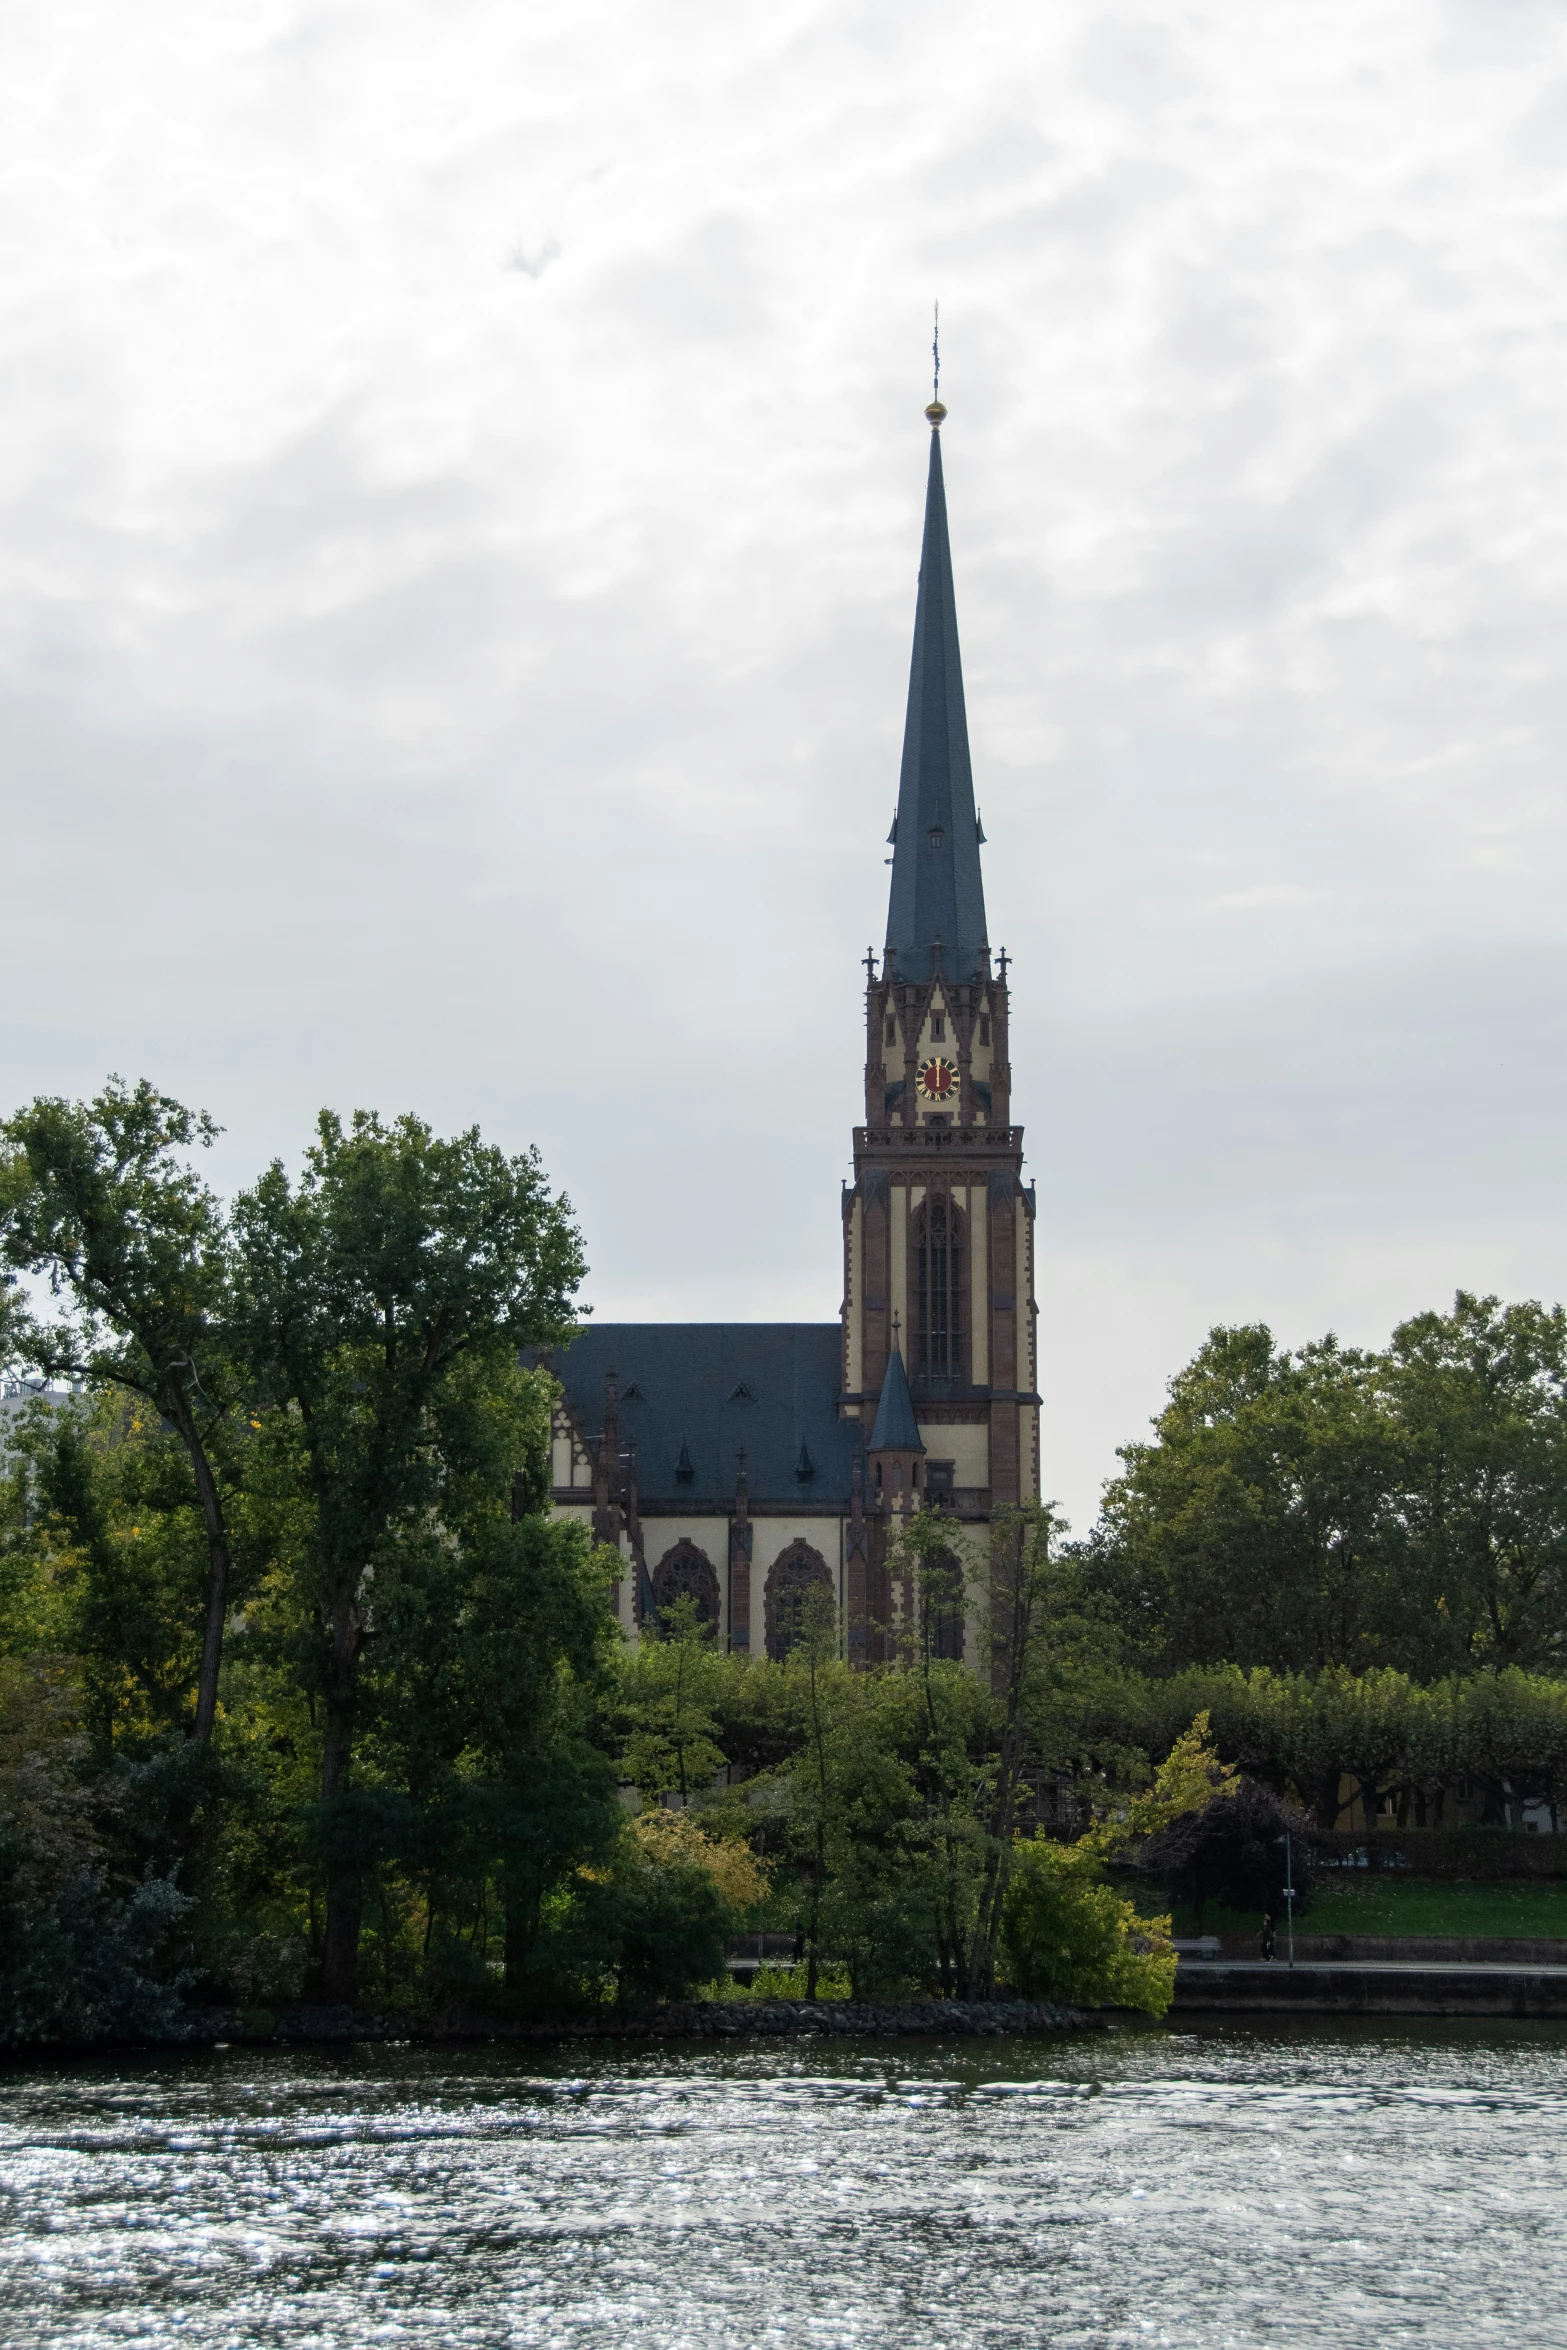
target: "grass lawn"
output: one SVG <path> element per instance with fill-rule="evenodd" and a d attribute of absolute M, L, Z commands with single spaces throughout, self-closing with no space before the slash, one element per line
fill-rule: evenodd
<path fill-rule="evenodd" d="M 1387 1873 L 1330 1872 L 1296 1922 L 1301 1933 L 1416 1936 L 1567 1937 L 1567 1881 L 1465 1882 L 1426 1880 Z M 1261 1927 L 1258 1915 L 1227 1912 L 1211 1905 L 1204 1912 L 1204 1933 L 1254 1933 Z M 1164 1898 L 1157 1888 L 1138 1885 L 1136 1903 L 1145 1914 L 1164 1909 Z M 1191 1912 L 1176 1912 L 1174 1931 L 1185 1939 L 1197 1931 Z M 1282 1945 L 1284 1927 L 1281 1915 L 1277 1925 Z"/>

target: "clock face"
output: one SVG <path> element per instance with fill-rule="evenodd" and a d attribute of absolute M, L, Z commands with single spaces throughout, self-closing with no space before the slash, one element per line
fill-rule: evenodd
<path fill-rule="evenodd" d="M 939 1056 L 921 1065 L 917 1078 L 918 1091 L 925 1099 L 933 1101 L 947 1099 L 957 1083 L 958 1071 L 950 1061 Z"/>

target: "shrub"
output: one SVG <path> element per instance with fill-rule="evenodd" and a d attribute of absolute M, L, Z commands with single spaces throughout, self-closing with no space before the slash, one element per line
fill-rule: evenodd
<path fill-rule="evenodd" d="M 1132 2007 L 1157 2016 L 1166 2013 L 1173 1996 L 1176 1961 L 1169 1944 L 1170 1920 L 1140 1918 L 1131 1903 L 1102 1880 L 1094 1853 L 1081 1847 L 1065 1847 L 1038 1836 L 1015 1845 L 1011 1880 L 1003 1916 L 1002 1942 L 1008 1981 L 1025 1995 L 1079 2005 Z"/>
<path fill-rule="evenodd" d="M 102 1869 L 91 1865 L 77 1869 L 47 1903 L 35 1906 L 7 1897 L 17 1881 L 6 1853 L 0 1861 L 0 2044 L 69 2043 L 138 2038 L 167 2040 L 181 2037 L 183 1976 L 174 1969 L 169 1956 L 171 1941 L 192 1905 L 169 1879 L 150 1875 L 125 1898 L 112 1896 Z"/>

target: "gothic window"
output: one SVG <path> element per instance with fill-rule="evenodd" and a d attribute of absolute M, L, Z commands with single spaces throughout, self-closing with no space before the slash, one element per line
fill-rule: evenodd
<path fill-rule="evenodd" d="M 683 1596 L 694 1600 L 701 1624 L 716 1626 L 719 1619 L 719 1588 L 715 1570 L 706 1555 L 687 1538 L 682 1538 L 662 1558 L 653 1572 L 651 1579 L 655 1607 L 661 1614 Z"/>
<path fill-rule="evenodd" d="M 928 1562 L 923 1578 L 923 1627 L 929 1655 L 935 1659 L 962 1662 L 965 1649 L 964 1579 L 960 1561 L 950 1550 L 940 1551 Z"/>
<path fill-rule="evenodd" d="M 967 1271 L 966 1220 L 946 1192 L 928 1193 L 915 1218 L 915 1331 L 914 1366 L 916 1375 L 928 1379 L 962 1381 L 967 1333 Z"/>
<path fill-rule="evenodd" d="M 769 1571 L 765 1589 L 765 1620 L 767 1655 L 781 1662 L 801 1638 L 806 1602 L 814 1590 L 833 1598 L 832 1577 L 821 1554 L 803 1540 L 797 1540 L 782 1552 Z"/>
<path fill-rule="evenodd" d="M 886 1022 L 886 1037 L 885 1041 L 889 1044 L 894 1044 L 897 1040 L 897 1022 L 895 1017 L 888 1016 Z"/>
<path fill-rule="evenodd" d="M 945 1034 L 944 1015 L 936 1013 L 931 1016 L 931 1037 L 934 1042 L 945 1042 Z"/>
<path fill-rule="evenodd" d="M 979 1020 L 979 1043 L 983 1046 L 988 1046 L 991 1040 L 990 1029 L 990 1018 L 982 1014 Z"/>

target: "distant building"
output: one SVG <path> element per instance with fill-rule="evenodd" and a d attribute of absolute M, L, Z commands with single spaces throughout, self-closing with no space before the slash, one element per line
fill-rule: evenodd
<path fill-rule="evenodd" d="M 933 402 L 923 545 L 884 954 L 866 956 L 864 1123 L 853 1130 L 854 1183 L 843 1191 L 843 1300 L 838 1320 L 820 1323 L 593 1324 L 547 1360 L 564 1387 L 554 1426 L 553 1503 L 619 1549 L 627 1568 L 615 1595 L 627 1629 L 686 1593 L 730 1649 L 786 1653 L 812 1586 L 830 1591 L 842 1609 L 848 1655 L 872 1662 L 916 1603 L 912 1590 L 894 1588 L 886 1560 L 899 1518 L 922 1501 L 938 1502 L 967 1537 L 984 1537 L 996 1511 L 1039 1494 L 1032 1189 L 1022 1183 L 1023 1130 L 1012 1122 L 1007 961 L 988 941 L 939 440 L 945 410 Z M 935 1634 L 945 1653 L 964 1653 L 965 1623 L 958 1580 Z"/>

